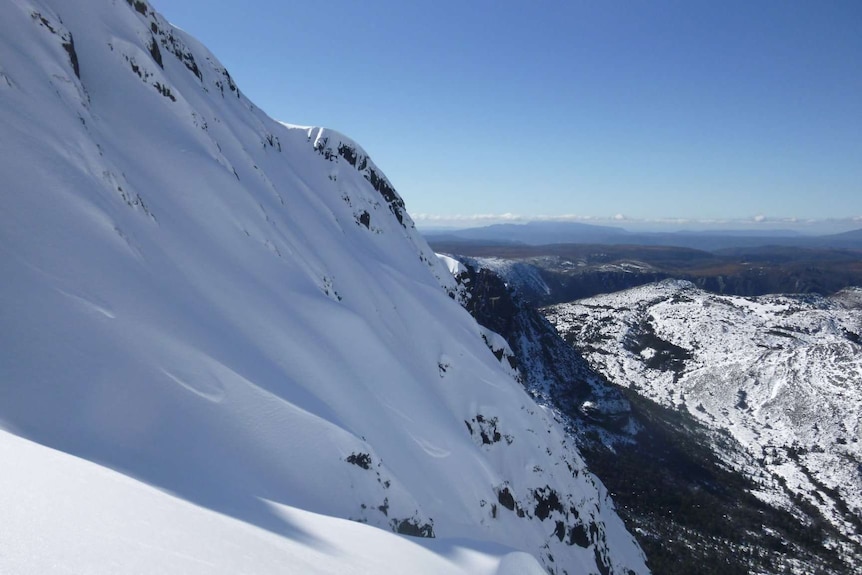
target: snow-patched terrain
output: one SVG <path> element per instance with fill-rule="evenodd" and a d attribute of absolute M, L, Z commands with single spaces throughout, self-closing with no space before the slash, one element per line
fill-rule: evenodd
<path fill-rule="evenodd" d="M 814 295 L 775 295 L 752 298 L 716 295 L 699 290 L 688 282 L 669 281 L 547 308 L 545 313 L 558 330 L 583 353 L 593 366 L 612 381 L 631 388 L 664 405 L 687 410 L 713 429 L 726 429 L 753 457 L 743 470 L 765 486 L 758 495 L 780 505 L 788 495 L 809 502 L 850 539 L 860 542 L 862 519 L 862 345 L 862 289 L 851 288 L 828 298 Z M 776 492 L 774 480 L 785 487 Z"/>
<path fill-rule="evenodd" d="M 241 563 L 258 574 L 308 563 L 321 572 L 377 572 L 380 563 L 410 562 L 410 572 L 469 570 L 474 554 L 482 570 L 527 571 L 537 565 L 558 573 L 646 572 L 642 553 L 616 514 L 608 496 L 550 413 L 536 405 L 495 355 L 499 337 L 480 328 L 458 304 L 456 283 L 414 228 L 390 182 L 357 144 L 330 130 L 287 126 L 273 121 L 246 99 L 217 59 L 195 40 L 167 23 L 142 0 L 6 0 L 0 4 L 0 307 L 0 420 L 3 459 L 16 469 L 0 475 L 0 572 L 190 572 L 200 560 L 217 565 L 200 571 L 232 571 Z M 393 533 L 437 539 L 436 544 L 401 541 Z"/>

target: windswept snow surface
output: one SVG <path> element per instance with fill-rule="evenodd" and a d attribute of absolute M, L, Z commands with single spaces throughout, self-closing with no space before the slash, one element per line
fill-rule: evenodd
<path fill-rule="evenodd" d="M 457 277 L 467 272 L 467 268 L 460 262 L 456 259 L 452 257 L 448 256 L 444 254 L 436 254 L 439 259 L 444 263 L 447 268 L 449 272 L 453 277 Z"/>
<path fill-rule="evenodd" d="M 862 375 L 862 289 L 850 288 L 828 298 L 815 295 L 771 295 L 751 298 L 710 294 L 684 281 L 668 281 L 546 308 L 547 316 L 560 332 L 581 351 L 593 367 L 618 384 L 625 385 L 666 406 L 687 410 L 709 427 L 728 431 L 752 456 L 749 462 L 730 462 L 765 487 L 757 495 L 779 506 L 788 503 L 787 496 L 810 504 L 858 546 L 862 543 Z M 775 479 L 783 487 L 775 490 Z"/>
<path fill-rule="evenodd" d="M 320 515 L 267 500 L 259 502 L 283 523 L 281 535 L 198 506 L 96 464 L 38 445 L 0 430 L 0 459 L 16 464 L 4 466 L 0 505 L 2 511 L 0 567 L 15 566 L 14 573 L 169 573 L 200 574 L 271 573 L 334 574 L 352 573 L 401 574 L 408 565 L 411 573 L 434 575 L 503 575 L 512 563 L 520 569 L 511 573 L 540 575 L 546 573 L 532 556 L 487 543 L 406 538 L 356 522 Z M 34 553 L 33 541 L 45 543 Z"/>
<path fill-rule="evenodd" d="M 0 473 L 0 573 L 149 571 L 231 571 L 247 558 L 250 572 L 280 571 L 303 560 L 322 571 L 378 572 L 373 554 L 411 563 L 410 572 L 474 569 L 450 556 L 458 546 L 487 557 L 477 571 L 523 572 L 536 564 L 532 559 L 487 548 L 525 551 L 553 573 L 647 572 L 642 553 L 616 514 L 610 499 L 549 412 L 537 407 L 485 343 L 488 337 L 454 299 L 458 286 L 415 230 L 392 186 L 359 145 L 330 130 L 286 126 L 272 120 L 247 100 L 214 55 L 138 0 L 5 0 L 0 3 L 0 322 L 0 418 L 4 462 L 15 461 L 16 471 Z M 392 532 L 438 538 L 436 543 L 397 542 Z M 208 553 L 223 542 L 234 539 L 249 545 Z M 103 548 L 85 552 L 109 533 L 117 535 Z M 158 532 L 178 532 L 169 542 Z"/>

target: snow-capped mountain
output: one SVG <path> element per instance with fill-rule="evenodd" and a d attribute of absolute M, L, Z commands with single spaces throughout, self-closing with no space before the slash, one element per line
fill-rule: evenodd
<path fill-rule="evenodd" d="M 599 372 L 611 380 L 668 407 L 688 412 L 712 430 L 723 430 L 746 451 L 743 457 L 729 457 L 726 464 L 746 473 L 758 486 L 754 494 L 772 505 L 792 510 L 800 507 L 815 508 L 842 535 L 823 542 L 858 565 L 862 540 L 862 434 L 859 423 L 862 410 L 862 291 L 853 287 L 828 298 L 816 295 L 724 296 L 707 293 L 686 282 L 668 281 L 546 308 L 547 317 Z M 720 433 L 714 437 L 713 448 L 722 452 Z"/>
<path fill-rule="evenodd" d="M 245 97 L 219 61 L 193 38 L 173 27 L 142 0 L 5 0 L 0 6 L 0 299 L 0 450 L 15 469 L 0 476 L 0 572 L 285 572 L 385 571 L 511 573 L 646 573 L 644 555 L 615 512 L 613 503 L 551 413 L 535 404 L 499 358 L 506 347 L 499 336 L 479 326 L 457 302 L 458 286 L 415 229 L 391 183 L 356 142 L 330 130 L 285 125 L 272 120 Z M 407 541 L 393 532 L 428 539 Z"/>

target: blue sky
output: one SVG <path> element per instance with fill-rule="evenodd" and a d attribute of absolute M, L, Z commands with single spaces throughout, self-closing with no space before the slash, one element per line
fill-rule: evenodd
<path fill-rule="evenodd" d="M 542 216 L 627 221 L 676 219 L 778 222 L 783 219 L 848 219 L 843 228 L 862 227 L 862 1 L 755 1 L 548 2 L 506 1 L 364 2 L 151 0 L 167 18 L 205 43 L 229 69 L 245 93 L 274 118 L 293 123 L 329 126 L 355 138 L 390 178 L 420 225 L 481 222 Z"/>

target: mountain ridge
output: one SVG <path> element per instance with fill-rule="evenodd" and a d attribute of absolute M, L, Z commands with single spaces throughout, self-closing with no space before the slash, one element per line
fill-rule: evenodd
<path fill-rule="evenodd" d="M 188 551 L 203 565 L 206 540 L 166 552 L 158 536 L 119 519 L 107 534 L 97 517 L 116 518 L 154 504 L 185 516 L 190 504 L 220 516 L 214 540 L 224 543 L 249 525 L 262 531 L 255 536 L 283 549 L 258 565 L 258 571 L 276 571 L 300 557 L 304 546 L 283 548 L 284 541 L 302 541 L 303 524 L 313 533 L 319 515 L 366 524 L 389 533 L 439 539 L 445 556 L 445 541 L 472 541 L 477 549 L 491 548 L 486 573 L 512 565 L 558 572 L 647 573 L 643 554 L 614 511 L 613 502 L 551 415 L 534 404 L 515 379 L 495 336 L 477 325 L 456 301 L 458 286 L 418 233 L 387 178 L 352 140 L 326 129 L 289 127 L 271 120 L 245 97 L 218 59 L 190 36 L 173 27 L 142 0 L 23 0 L 0 5 L 0 170 L 6 183 L 0 199 L 0 297 L 13 304 L 0 309 L 0 427 L 5 447 L 30 466 L 4 502 L 28 502 L 15 516 L 16 547 L 26 551 L 0 560 L 0 571 L 37 572 L 27 555 L 53 557 L 57 568 L 104 572 L 145 567 L 148 553 L 177 573 L 189 565 L 169 553 Z M 81 490 L 50 472 L 54 464 L 70 470 L 79 483 L 108 481 L 105 468 L 160 494 L 134 488 L 127 509 L 111 504 L 110 489 Z M 100 563 L 39 540 L 32 525 L 80 518 L 70 541 L 99 551 Z M 58 493 L 88 493 L 89 503 L 64 516 Z M 327 523 L 336 533 L 364 533 L 384 555 L 387 540 L 335 521 Z M 42 477 L 47 488 L 35 494 L 27 490 L 27 477 Z M 145 550 L 134 564 L 122 550 L 136 542 Z M 39 445 L 79 458 L 63 464 Z M 329 573 L 332 563 L 310 567 Z"/>
<path fill-rule="evenodd" d="M 591 224 L 580 222 L 564 222 L 539 220 L 521 224 L 498 224 L 482 227 L 445 230 L 441 229 L 425 231 L 425 235 L 432 244 L 468 245 L 472 244 L 542 246 L 551 246 L 559 244 L 591 244 L 663 246 L 711 251 L 739 248 L 754 248 L 768 246 L 845 249 L 862 249 L 862 229 L 842 233 L 810 235 L 793 230 L 689 230 L 667 231 L 631 231 L 622 227 Z M 457 247 L 448 251 L 458 251 Z"/>

